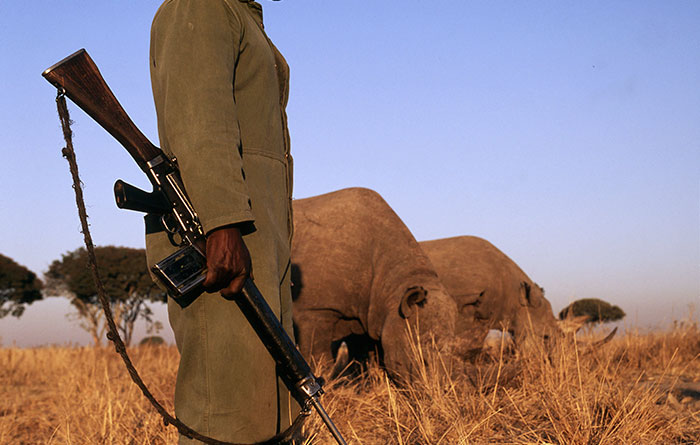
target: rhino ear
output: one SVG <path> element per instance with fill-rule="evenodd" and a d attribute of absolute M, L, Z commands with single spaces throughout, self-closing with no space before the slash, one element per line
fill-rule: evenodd
<path fill-rule="evenodd" d="M 414 315 L 417 307 L 421 307 L 426 303 L 427 297 L 427 292 L 422 286 L 415 286 L 407 289 L 402 297 L 399 309 L 400 316 L 405 319 Z"/>
<path fill-rule="evenodd" d="M 540 306 L 543 298 L 541 294 L 543 293 L 543 289 L 536 284 L 534 286 L 538 289 L 533 289 L 529 282 L 523 281 L 520 285 L 520 304 L 524 306 L 528 306 L 536 308 Z"/>
<path fill-rule="evenodd" d="M 544 300 L 544 289 L 536 283 L 534 283 L 534 289 L 530 292 L 530 296 L 529 301 L 530 301 L 530 305 L 536 308 L 541 306 Z"/>
<path fill-rule="evenodd" d="M 530 284 L 524 281 L 523 280 L 520 284 L 519 301 L 522 306 L 528 306 L 530 298 L 530 294 L 531 288 Z"/>
<path fill-rule="evenodd" d="M 458 304 L 458 309 L 461 316 L 468 320 L 475 319 L 488 319 L 492 316 L 491 312 L 494 308 L 485 307 L 481 304 L 486 290 L 482 290 L 481 292 L 476 292 L 469 294 L 454 296 Z"/>

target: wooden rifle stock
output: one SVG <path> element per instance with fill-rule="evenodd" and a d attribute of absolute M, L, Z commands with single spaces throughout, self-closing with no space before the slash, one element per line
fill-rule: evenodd
<path fill-rule="evenodd" d="M 147 163 L 162 153 L 160 149 L 151 143 L 135 125 L 116 98 L 101 75 L 97 67 L 85 49 L 80 50 L 62 60 L 44 71 L 42 75 L 53 85 L 64 92 L 68 97 L 97 122 L 124 146 L 143 171 L 148 171 Z"/>

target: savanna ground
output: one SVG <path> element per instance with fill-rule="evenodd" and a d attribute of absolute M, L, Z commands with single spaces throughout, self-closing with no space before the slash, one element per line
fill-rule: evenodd
<path fill-rule="evenodd" d="M 409 388 L 394 385 L 379 367 L 371 364 L 362 376 L 329 384 L 322 401 L 350 444 L 414 444 L 545 443 L 563 444 L 674 443 L 700 443 L 700 329 L 696 323 L 678 323 L 668 330 L 643 334 L 629 332 L 592 351 L 567 339 L 548 349 L 512 354 L 504 341 L 494 340 L 481 355 L 465 366 L 428 350 L 415 349 L 417 358 L 428 365 Z M 128 376 L 119 356 L 110 348 L 47 347 L 30 349 L 0 348 L 0 444 L 175 444 L 177 438 L 174 428 L 166 427 Z M 173 346 L 147 346 L 130 348 L 130 354 L 146 383 L 171 412 L 178 353 Z M 307 444 L 334 444 L 315 415 L 306 425 Z M 592 333 L 582 334 L 578 338 L 591 340 Z"/>

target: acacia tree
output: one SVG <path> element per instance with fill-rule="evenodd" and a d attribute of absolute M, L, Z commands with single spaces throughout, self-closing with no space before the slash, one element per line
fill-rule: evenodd
<path fill-rule="evenodd" d="M 559 314 L 559 318 L 563 320 L 568 317 L 575 316 L 588 316 L 587 323 L 603 323 L 610 322 L 622 319 L 626 314 L 620 307 L 616 306 L 599 299 L 591 298 L 581 299 L 575 301 L 562 310 Z"/>
<path fill-rule="evenodd" d="M 10 258 L 0 254 L 0 319 L 10 314 L 15 317 L 20 317 L 24 311 L 26 306 L 43 297 L 41 292 L 43 285 L 34 273 L 25 267 L 17 263 Z"/>
<path fill-rule="evenodd" d="M 151 279 L 148 272 L 144 250 L 124 247 L 106 246 L 94 248 L 98 267 L 116 324 L 126 346 L 131 343 L 135 321 L 140 318 L 146 321 L 149 332 L 162 328 L 159 322 L 154 322 L 152 318 L 153 313 L 148 302 L 164 302 L 166 298 L 165 292 L 156 286 Z M 107 329 L 107 325 L 91 272 L 86 248 L 79 248 L 62 256 L 60 260 L 53 261 L 46 274 L 47 289 L 55 294 L 68 297 L 78 312 L 71 316 L 80 322 L 80 326 L 90 333 L 95 345 L 99 346 Z"/>

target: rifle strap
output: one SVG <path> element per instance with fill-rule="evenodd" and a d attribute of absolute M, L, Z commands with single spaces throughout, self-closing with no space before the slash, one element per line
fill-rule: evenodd
<path fill-rule="evenodd" d="M 56 99 L 59 117 L 66 145 L 62 150 L 62 155 L 68 160 L 81 226 L 90 266 L 100 302 L 102 306 L 108 326 L 107 338 L 114 344 L 116 351 L 121 357 L 133 382 L 139 387 L 144 395 L 158 412 L 161 416 L 165 425 L 172 425 L 176 427 L 179 433 L 191 439 L 212 445 L 271 445 L 290 440 L 294 432 L 300 428 L 304 415 L 300 414 L 288 429 L 265 441 L 252 444 L 241 444 L 222 441 L 201 434 L 189 427 L 173 416 L 156 400 L 139 375 L 128 355 L 124 344 L 118 332 L 104 286 L 98 270 L 94 247 L 87 220 L 87 215 L 77 163 L 72 141 L 71 121 L 66 103 L 64 90 L 59 87 Z"/>

